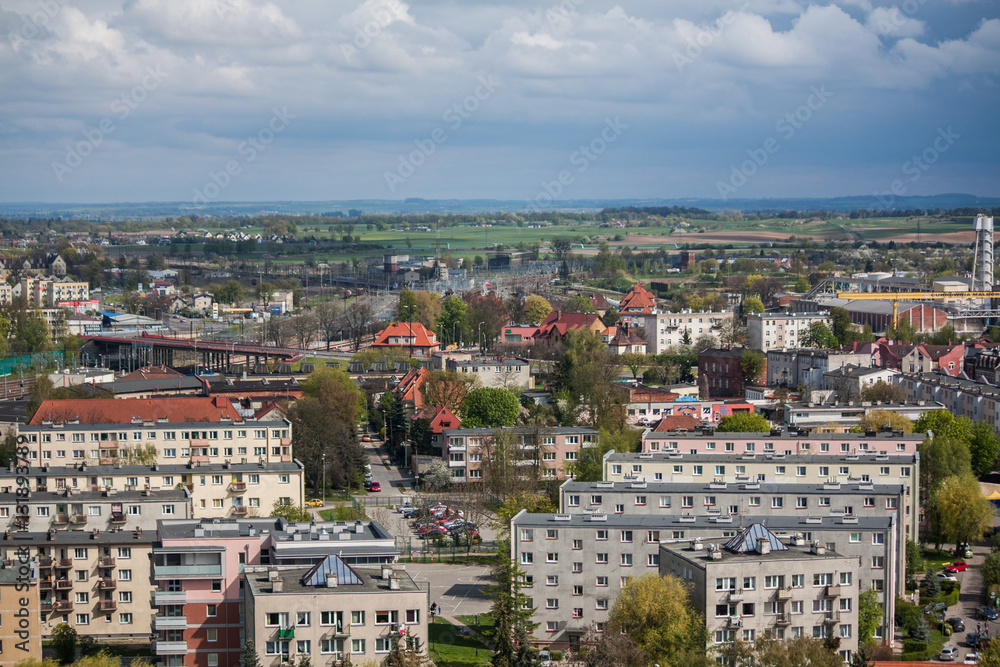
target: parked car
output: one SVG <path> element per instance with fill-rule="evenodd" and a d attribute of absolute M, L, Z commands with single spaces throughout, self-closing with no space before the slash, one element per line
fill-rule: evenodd
<path fill-rule="evenodd" d="M 372 442 L 372 438 L 368 435 L 364 435 L 361 440 L 363 442 L 368 443 Z"/>
<path fill-rule="evenodd" d="M 312 499 L 305 503 L 306 507 L 322 507 L 324 503 L 321 499 Z"/>
<path fill-rule="evenodd" d="M 979 665 L 979 654 L 975 652 L 971 652 L 967 653 L 963 661 L 963 664 Z"/>
<path fill-rule="evenodd" d="M 944 661 L 955 661 L 959 656 L 959 650 L 955 647 L 950 646 L 946 646 L 942 648 L 942 649 L 938 657 L 939 660 Z"/>
<path fill-rule="evenodd" d="M 371 481 L 368 485 L 368 492 L 381 492 L 381 487 L 379 481 Z"/>
<path fill-rule="evenodd" d="M 992 621 L 998 619 L 998 614 L 997 610 L 991 607 L 987 606 L 983 606 L 978 609 L 979 617 L 985 620 Z"/>
<path fill-rule="evenodd" d="M 961 632 L 965 631 L 966 627 L 963 620 L 959 618 L 955 617 L 953 618 L 947 619 L 947 623 L 952 626 L 954 632 Z"/>
<path fill-rule="evenodd" d="M 973 649 L 977 648 L 981 641 L 985 641 L 989 638 L 985 635 L 981 635 L 978 633 L 969 633 L 966 637 L 966 643 Z"/>
<path fill-rule="evenodd" d="M 959 544 L 955 552 L 959 556 L 967 559 L 973 557 L 973 552 L 971 548 L 967 543 Z"/>
<path fill-rule="evenodd" d="M 966 571 L 968 566 L 966 562 L 962 560 L 957 560 L 952 563 L 948 564 L 944 569 L 948 572 L 954 572 L 952 573 L 962 572 Z"/>
<path fill-rule="evenodd" d="M 954 573 L 949 571 L 940 572 L 935 575 L 938 580 L 945 581 L 958 581 L 957 577 Z"/>

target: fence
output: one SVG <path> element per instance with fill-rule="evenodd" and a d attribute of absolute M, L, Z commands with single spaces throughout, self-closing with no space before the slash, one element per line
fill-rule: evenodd
<path fill-rule="evenodd" d="M 403 495 L 390 495 L 375 494 L 353 498 L 354 508 L 360 511 L 363 507 L 393 507 L 405 504 L 417 504 L 413 496 Z"/>
<path fill-rule="evenodd" d="M 37 370 L 41 370 L 48 366 L 53 366 L 64 362 L 64 353 L 60 351 L 56 351 L 13 357 L 0 360 L 0 375 L 6 375 L 20 371 Z"/>

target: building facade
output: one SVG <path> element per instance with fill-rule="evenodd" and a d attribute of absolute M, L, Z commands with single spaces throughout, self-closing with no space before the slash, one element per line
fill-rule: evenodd
<path fill-rule="evenodd" d="M 828 327 L 833 326 L 827 311 L 816 313 L 769 313 L 751 314 L 747 316 L 748 348 L 765 351 L 775 348 L 791 348 L 808 347 L 807 343 L 810 338 L 810 326 L 819 321 Z"/>
<path fill-rule="evenodd" d="M 660 313 L 644 315 L 638 323 L 645 327 L 648 353 L 659 354 L 672 347 L 683 345 L 687 340 L 689 345 L 702 335 L 712 335 L 718 340 L 734 315 L 730 312 L 695 312 L 684 311 L 676 313 Z"/>
<path fill-rule="evenodd" d="M 519 426 L 501 430 L 503 433 L 514 439 L 513 446 L 519 452 L 524 465 L 536 467 L 542 480 L 566 479 L 566 467 L 579 459 L 580 448 L 598 445 L 598 430 L 588 427 L 539 427 Z M 483 428 L 460 428 L 442 430 L 442 457 L 449 467 L 453 483 L 482 480 L 484 472 L 483 459 L 489 457 L 496 446 L 495 439 L 499 429 Z"/>

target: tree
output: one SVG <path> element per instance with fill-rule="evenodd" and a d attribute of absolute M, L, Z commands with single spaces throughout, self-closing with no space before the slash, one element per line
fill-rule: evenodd
<path fill-rule="evenodd" d="M 861 390 L 860 399 L 867 402 L 878 402 L 899 403 L 905 401 L 905 391 L 901 386 L 888 383 L 883 380 L 878 380 L 876 383 L 866 386 Z"/>
<path fill-rule="evenodd" d="M 745 346 L 748 341 L 748 332 L 747 328 L 740 317 L 734 316 L 725 318 L 721 327 L 720 338 L 722 345 L 732 347 Z"/>
<path fill-rule="evenodd" d="M 767 360 L 763 352 L 756 350 L 745 349 L 742 353 L 739 360 L 739 364 L 742 376 L 745 384 L 755 384 L 760 380 L 766 369 Z"/>
<path fill-rule="evenodd" d="M 721 653 L 725 663 L 737 667 L 765 666 L 770 667 L 795 667 L 807 665 L 811 667 L 842 667 L 843 661 L 836 650 L 832 650 L 824 641 L 803 636 L 785 640 L 780 640 L 767 636 L 760 636 L 753 642 L 737 641 L 724 648 Z"/>
<path fill-rule="evenodd" d="M 1000 448 L 1000 442 L 992 425 L 985 421 L 977 421 L 972 426 L 972 434 L 969 443 L 972 470 L 977 476 L 982 477 L 992 471 L 995 466 Z"/>
<path fill-rule="evenodd" d="M 396 319 L 401 322 L 413 322 L 418 321 L 418 303 L 416 293 L 408 289 L 403 289 L 400 293 L 397 304 Z"/>
<path fill-rule="evenodd" d="M 807 333 L 803 342 L 807 346 L 816 347 L 822 349 L 828 349 L 837 347 L 838 340 L 824 322 L 817 321 L 811 323 Z"/>
<path fill-rule="evenodd" d="M 577 295 L 568 299 L 563 308 L 563 312 L 572 313 L 596 313 L 594 306 L 590 299 L 582 295 Z"/>
<path fill-rule="evenodd" d="M 38 409 L 44 401 L 50 399 L 55 389 L 54 384 L 47 374 L 36 376 L 33 388 L 26 405 L 27 413 L 27 421 L 31 420 Z"/>
<path fill-rule="evenodd" d="M 481 383 L 477 374 L 439 370 L 430 372 L 422 385 L 420 390 L 423 396 L 423 400 L 426 405 L 443 407 L 454 413 L 458 413 L 460 408 L 468 393 L 478 387 Z"/>
<path fill-rule="evenodd" d="M 463 427 L 468 428 L 486 428 L 512 426 L 516 423 L 519 412 L 519 403 L 512 393 L 504 389 L 487 387 L 481 387 L 468 392 L 461 406 L 460 411 Z"/>
<path fill-rule="evenodd" d="M 429 466 L 427 470 L 424 474 L 423 483 L 430 488 L 441 489 L 447 487 L 451 481 L 451 474 L 445 462 L 440 459 L 435 459 Z"/>
<path fill-rule="evenodd" d="M 576 461 L 567 465 L 567 472 L 571 473 L 575 481 L 586 482 L 602 481 L 604 477 L 604 456 L 611 451 L 618 453 L 634 453 L 641 450 L 641 432 L 635 429 L 624 428 L 619 430 L 600 429 L 598 435 L 598 440 L 596 446 L 581 448 Z"/>
<path fill-rule="evenodd" d="M 854 335 L 852 322 L 850 312 L 841 307 L 832 307 L 830 310 L 830 316 L 832 333 L 841 346 L 848 346 L 854 341 Z"/>
<path fill-rule="evenodd" d="M 765 313 L 765 308 L 764 304 L 758 296 L 749 296 L 742 300 L 742 309 L 744 314 L 757 313 Z"/>
<path fill-rule="evenodd" d="M 939 596 L 941 592 L 940 581 L 935 575 L 935 572 L 933 568 L 928 568 L 925 574 L 924 581 L 926 596 L 930 598 L 935 598 Z"/>
<path fill-rule="evenodd" d="M 619 360 L 632 374 L 634 379 L 636 379 L 639 371 L 643 366 L 649 363 L 649 357 L 645 354 L 634 352 L 626 352 L 618 356 Z"/>
<path fill-rule="evenodd" d="M 220 286 L 215 290 L 213 295 L 216 301 L 223 304 L 233 304 L 242 302 L 244 299 L 244 292 L 240 283 L 235 280 L 230 280 L 224 285 Z"/>
<path fill-rule="evenodd" d="M 606 325 L 610 327 L 616 325 L 622 320 L 619 312 L 615 307 L 610 307 L 605 312 L 602 319 Z"/>
<path fill-rule="evenodd" d="M 490 662 L 493 667 L 534 667 L 537 659 L 529 634 L 538 625 L 531 621 L 532 612 L 530 601 L 521 592 L 523 573 L 510 557 L 510 546 L 501 542 L 498 546 L 497 555 L 491 570 L 493 579 L 496 583 L 487 588 L 486 593 L 493 601 L 491 608 L 492 627 L 484 632 L 492 640 L 494 652 Z"/>
<path fill-rule="evenodd" d="M 315 313 L 317 328 L 326 344 L 326 349 L 330 351 L 330 342 L 337 338 L 337 334 L 343 331 L 342 314 L 340 309 L 335 302 L 331 301 L 322 303 L 316 308 Z"/>
<path fill-rule="evenodd" d="M 586 651 L 581 654 L 580 659 L 585 667 L 607 667 L 612 665 L 616 667 L 647 667 L 650 663 L 648 656 L 627 634 L 602 632 L 589 634 L 581 644 L 586 647 Z"/>
<path fill-rule="evenodd" d="M 49 328 L 46 322 L 38 316 L 31 315 L 20 320 L 13 332 L 14 338 L 13 350 L 20 354 L 33 354 L 48 351 L 51 339 Z"/>
<path fill-rule="evenodd" d="M 441 303 L 441 314 L 438 320 L 438 331 L 440 339 L 447 344 L 456 343 L 463 341 L 469 342 L 471 337 L 467 320 L 467 304 L 459 298 L 454 296 L 448 296 Z"/>
<path fill-rule="evenodd" d="M 241 654 L 240 661 L 241 667 L 261 667 L 261 663 L 253 640 L 249 638 L 245 640 Z"/>
<path fill-rule="evenodd" d="M 530 295 L 525 299 L 524 308 L 526 318 L 529 324 L 537 325 L 544 320 L 547 315 L 552 311 L 552 307 L 548 300 L 540 296 L 534 295 Z"/>
<path fill-rule="evenodd" d="M 719 346 L 719 341 L 713 334 L 700 334 L 692 345 L 694 352 L 699 353 L 709 349 L 717 349 Z"/>
<path fill-rule="evenodd" d="M 416 292 L 417 314 L 417 319 L 430 331 L 435 330 L 438 322 L 442 314 L 442 305 L 440 296 L 436 293 L 424 290 Z"/>
<path fill-rule="evenodd" d="M 769 421 L 762 415 L 758 413 L 744 412 L 739 412 L 722 418 L 716 428 L 716 432 L 757 433 L 765 433 L 770 432 L 771 426 Z"/>
<path fill-rule="evenodd" d="M 876 632 L 882 625 L 883 615 L 883 609 L 879 601 L 879 592 L 873 589 L 867 589 L 859 595 L 858 607 L 859 621 L 858 634 L 859 646 L 863 646 L 873 639 Z"/>
<path fill-rule="evenodd" d="M 877 409 L 869 409 L 860 420 L 858 425 L 851 429 L 852 432 L 866 432 L 870 430 L 879 431 L 885 426 L 889 426 L 895 431 L 901 431 L 905 433 L 909 433 L 913 432 L 913 422 L 900 414 L 891 410 Z"/>
<path fill-rule="evenodd" d="M 480 339 L 476 341 L 478 345 L 485 343 L 486 347 L 490 346 L 500 337 L 501 329 L 506 322 L 507 317 L 504 302 L 494 293 L 486 295 L 467 293 L 465 299 L 467 306 L 467 320 L 474 336 L 479 337 L 481 332 L 484 340 Z"/>
<path fill-rule="evenodd" d="M 358 299 L 354 301 L 345 309 L 344 318 L 347 330 L 353 343 L 353 348 L 356 352 L 360 349 L 361 343 L 365 335 L 369 333 L 369 329 L 371 325 L 373 316 L 373 311 L 371 306 L 367 301 Z"/>
<path fill-rule="evenodd" d="M 618 383 L 619 369 L 617 362 L 597 333 L 586 330 L 570 330 L 563 342 L 563 356 L 555 366 L 555 382 L 557 386 L 566 390 L 564 397 L 576 404 L 582 404 L 587 408 L 590 426 L 614 429 L 624 427 L 629 392 Z"/>
<path fill-rule="evenodd" d="M 272 509 L 271 517 L 279 517 L 284 518 L 290 522 L 307 522 L 313 520 L 313 516 L 309 510 L 303 506 L 299 506 L 289 503 L 284 503 L 280 500 L 275 500 Z"/>
<path fill-rule="evenodd" d="M 940 528 L 943 537 L 956 544 L 971 543 L 980 539 L 991 525 L 994 513 L 992 505 L 983 495 L 976 476 L 969 474 L 961 476 L 952 476 L 944 480 L 934 499 L 935 506 L 940 518 Z"/>
<path fill-rule="evenodd" d="M 1000 585 L 1000 551 L 992 551 L 986 558 L 981 568 L 984 586 L 988 590 L 994 586 Z"/>
<path fill-rule="evenodd" d="M 76 649 L 78 641 L 78 636 L 76 630 L 72 627 L 64 623 L 59 623 L 52 631 L 50 637 L 50 641 L 58 659 L 61 664 L 68 664 L 74 661 L 76 657 Z"/>
<path fill-rule="evenodd" d="M 681 667 L 686 663 L 678 662 L 679 656 L 688 651 L 704 652 L 707 638 L 703 618 L 696 612 L 691 604 L 689 586 L 678 577 L 652 572 L 629 579 L 614 601 L 605 628 L 606 633 L 625 632 L 654 662 Z"/>
<path fill-rule="evenodd" d="M 291 331 L 294 336 L 299 348 L 307 348 L 313 340 L 317 330 L 317 324 L 315 316 L 311 313 L 307 312 L 303 312 L 292 317 L 288 321 Z"/>

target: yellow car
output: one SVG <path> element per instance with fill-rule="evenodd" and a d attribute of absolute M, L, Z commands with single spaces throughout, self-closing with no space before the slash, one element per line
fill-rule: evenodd
<path fill-rule="evenodd" d="M 322 500 L 318 499 L 311 499 L 305 503 L 305 506 L 310 508 L 315 507 L 321 507 L 325 504 Z"/>

